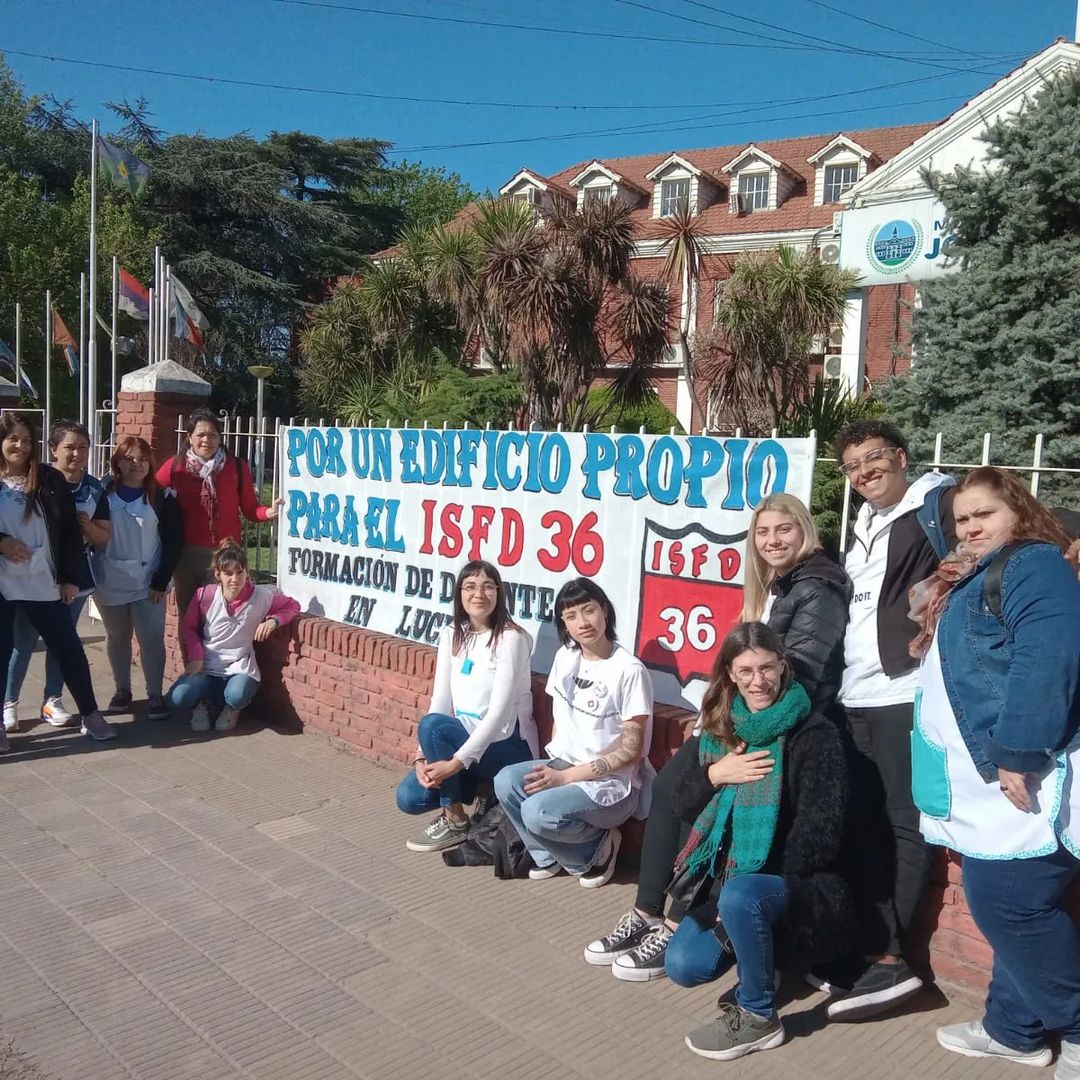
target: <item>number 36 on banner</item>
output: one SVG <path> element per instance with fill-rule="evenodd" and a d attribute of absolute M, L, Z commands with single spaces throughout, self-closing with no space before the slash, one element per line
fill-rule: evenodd
<path fill-rule="evenodd" d="M 742 550 L 746 535 L 722 536 L 696 525 L 671 531 L 653 521 L 647 521 L 642 557 L 640 606 L 636 641 L 637 654 L 650 666 L 673 673 L 684 688 L 693 679 L 708 679 L 720 643 L 737 620 L 742 606 Z"/>

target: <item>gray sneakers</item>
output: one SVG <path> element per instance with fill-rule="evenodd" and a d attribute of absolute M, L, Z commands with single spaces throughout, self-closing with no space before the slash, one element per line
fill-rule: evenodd
<path fill-rule="evenodd" d="M 236 726 L 240 710 L 226 706 L 220 712 L 214 723 L 214 731 L 221 733 L 228 732 L 234 730 Z"/>
<path fill-rule="evenodd" d="M 430 823 L 418 838 L 406 840 L 406 846 L 409 850 L 417 852 L 430 852 L 439 851 L 462 844 L 467 837 L 471 827 L 470 822 L 457 823 L 450 821 L 444 814 Z"/>
<path fill-rule="evenodd" d="M 100 711 L 82 716 L 81 733 L 96 741 L 106 741 L 118 738 L 114 728 L 105 720 Z"/>
<path fill-rule="evenodd" d="M 686 1044 L 695 1054 L 713 1060 L 732 1060 L 756 1051 L 770 1049 L 781 1045 L 787 1036 L 777 1014 L 767 1018 L 743 1009 L 738 1005 L 720 1002 L 718 1017 L 710 1023 L 690 1033 L 685 1039 Z"/>
<path fill-rule="evenodd" d="M 1049 1065 L 1053 1054 L 1048 1046 L 1032 1051 L 1015 1050 L 991 1038 L 979 1020 L 939 1027 L 936 1034 L 939 1045 L 948 1050 L 969 1057 L 991 1057 L 1037 1067 Z M 1080 1079 L 1080 1047 L 1075 1047 L 1077 1071 L 1061 1073 L 1061 1065 L 1055 1075 L 1057 1080 L 1069 1080 L 1073 1077 Z M 1065 1048 L 1070 1044 L 1063 1044 L 1062 1061 L 1065 1057 Z"/>

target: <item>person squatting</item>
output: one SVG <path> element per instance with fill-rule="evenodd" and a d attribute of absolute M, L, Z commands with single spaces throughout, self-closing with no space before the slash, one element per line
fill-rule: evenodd
<path fill-rule="evenodd" d="M 914 937 L 936 845 L 961 854 L 968 907 L 995 954 L 983 1017 L 938 1029 L 939 1046 L 961 1055 L 1047 1066 L 1060 1037 L 1055 1080 L 1080 1080 L 1080 936 L 1065 908 L 1065 892 L 1080 862 L 1080 787 L 1071 778 L 1080 758 L 1080 589 L 1077 515 L 1043 507 L 1012 474 L 987 465 L 956 479 L 935 471 L 910 480 L 907 442 L 887 421 L 862 421 L 843 431 L 836 449 L 839 466 L 861 501 L 842 567 L 825 553 L 808 509 L 792 495 L 772 494 L 759 501 L 748 531 L 743 610 L 716 655 L 693 732 L 657 773 L 649 759 L 653 706 L 650 672 L 617 640 L 617 614 L 602 588 L 585 577 L 565 582 L 556 595 L 553 617 L 560 644 L 546 682 L 553 727 L 541 757 L 531 701 L 530 638 L 508 615 L 503 581 L 490 562 L 469 561 L 455 577 L 452 622 L 441 630 L 431 706 L 419 722 L 414 763 L 396 790 L 400 811 L 438 816 L 406 842 L 409 851 L 454 854 L 495 805 L 524 849 L 530 882 L 568 875 L 592 890 L 611 881 L 627 820 L 645 820 L 635 902 L 606 933 L 583 945 L 583 959 L 624 982 L 700 985 L 735 967 L 738 983 L 712 1020 L 684 1037 L 693 1053 L 721 1062 L 782 1045 L 786 1035 L 776 1005 L 782 970 L 794 972 L 828 995 L 827 1016 L 837 1022 L 863 1020 L 898 1008 L 933 978 Z"/>

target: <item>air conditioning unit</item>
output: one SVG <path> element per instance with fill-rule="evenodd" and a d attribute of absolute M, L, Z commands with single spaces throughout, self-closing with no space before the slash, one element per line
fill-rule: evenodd
<path fill-rule="evenodd" d="M 840 243 L 833 241 L 822 244 L 819 250 L 819 257 L 822 263 L 835 265 L 839 263 L 840 259 Z"/>
<path fill-rule="evenodd" d="M 745 202 L 743 196 L 736 192 L 732 192 L 729 197 L 729 209 L 731 214 L 741 215 L 745 213 Z"/>
<path fill-rule="evenodd" d="M 842 376 L 842 358 L 837 355 L 830 355 L 825 357 L 824 362 L 824 375 L 826 380 L 832 382 L 839 381 Z"/>
<path fill-rule="evenodd" d="M 833 348 L 842 348 L 843 344 L 843 329 L 842 325 L 833 328 L 828 337 L 828 345 Z"/>

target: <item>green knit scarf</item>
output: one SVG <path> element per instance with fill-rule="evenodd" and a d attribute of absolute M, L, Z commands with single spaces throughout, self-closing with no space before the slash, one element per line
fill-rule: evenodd
<path fill-rule="evenodd" d="M 773 770 L 761 780 L 747 784 L 726 784 L 720 787 L 694 823 L 687 843 L 676 862 L 676 868 L 712 872 L 730 826 L 730 840 L 720 878 L 755 872 L 763 866 L 772 847 L 779 811 L 782 789 L 785 735 L 810 713 L 811 705 L 807 692 L 794 680 L 784 695 L 765 710 L 751 713 L 741 695 L 735 696 L 732 706 L 735 736 L 746 744 L 746 752 L 768 751 L 775 762 Z M 706 767 L 724 757 L 728 751 L 726 746 L 710 733 L 703 732 L 700 739 L 699 762 Z"/>

